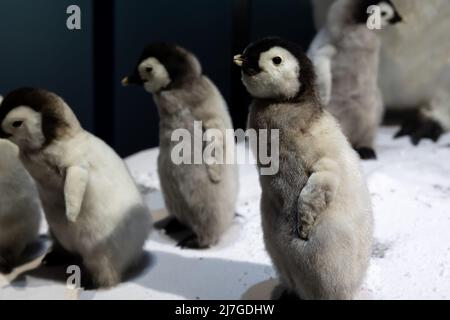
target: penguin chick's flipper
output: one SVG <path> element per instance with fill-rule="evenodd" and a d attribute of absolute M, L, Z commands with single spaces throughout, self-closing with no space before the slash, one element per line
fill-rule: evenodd
<path fill-rule="evenodd" d="M 0 256 L 0 273 L 3 274 L 10 274 L 13 270 L 13 268 L 9 261 L 4 258 Z"/>
<path fill-rule="evenodd" d="M 335 161 L 327 158 L 321 158 L 312 168 L 312 173 L 309 178 L 307 183 L 301 192 L 298 202 L 298 210 L 297 229 L 300 239 L 307 241 L 309 238 L 316 221 L 318 215 L 324 211 L 333 200 L 337 190 L 339 182 L 338 167 Z"/>
<path fill-rule="evenodd" d="M 359 148 L 355 148 L 355 150 L 359 155 L 362 160 L 372 160 L 377 159 L 377 157 L 376 153 L 372 148 L 366 147 L 361 147 Z"/>
<path fill-rule="evenodd" d="M 84 197 L 87 187 L 89 179 L 89 174 L 87 170 L 81 167 L 76 166 L 72 166 L 67 169 L 66 177 L 65 181 L 64 192 L 66 208 L 66 216 L 69 221 L 73 223 L 76 221 L 80 212 Z"/>
<path fill-rule="evenodd" d="M 206 157 L 205 160 L 207 172 L 211 182 L 215 183 L 219 183 L 222 179 L 222 172 L 224 160 L 224 157 L 226 154 L 225 150 L 224 133 L 226 129 L 224 125 L 221 121 L 212 120 L 208 120 L 204 122 L 202 129 L 208 143 L 205 144 L 203 148 L 203 153 Z"/>
<path fill-rule="evenodd" d="M 170 235 L 172 234 L 184 232 L 190 230 L 186 225 L 182 224 L 179 220 L 174 217 L 170 217 L 166 219 L 164 219 L 161 224 L 161 221 L 155 224 L 155 228 L 158 230 L 164 230 L 166 234 Z"/>
<path fill-rule="evenodd" d="M 332 90 L 332 68 L 331 66 L 333 57 L 336 53 L 336 48 L 331 45 L 327 45 L 317 50 L 317 51 L 312 59 L 316 72 L 317 76 L 316 80 L 316 84 L 319 92 L 319 97 L 322 105 L 326 106 L 330 103 Z"/>
<path fill-rule="evenodd" d="M 410 136 L 411 141 L 414 145 L 418 145 L 421 139 L 430 139 L 436 143 L 440 137 L 444 132 L 444 130 L 441 125 L 437 122 L 431 119 L 429 119 L 420 114 L 418 111 L 413 117 L 410 117 L 404 121 L 400 130 L 396 133 L 395 138 L 399 138 L 405 136 Z"/>
<path fill-rule="evenodd" d="M 193 235 L 190 235 L 183 240 L 178 243 L 177 246 L 183 249 L 207 249 L 210 247 L 206 245 L 201 245 L 199 244 L 197 236 L 195 234 L 191 234 Z"/>

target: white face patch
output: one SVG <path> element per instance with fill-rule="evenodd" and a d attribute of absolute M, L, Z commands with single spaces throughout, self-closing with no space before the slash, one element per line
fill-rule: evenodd
<path fill-rule="evenodd" d="M 388 26 L 389 25 L 389 21 L 394 18 L 395 14 L 395 10 L 394 9 L 389 3 L 385 2 L 380 2 L 379 4 L 381 19 L 381 26 L 384 27 Z"/>
<path fill-rule="evenodd" d="M 243 73 L 243 82 L 249 92 L 253 97 L 262 98 L 272 98 L 281 97 L 289 99 L 295 97 L 299 91 L 301 85 L 299 80 L 300 68 L 298 60 L 286 49 L 279 47 L 274 47 L 267 51 L 260 54 L 259 65 L 261 72 L 254 76 L 249 76 Z"/>
<path fill-rule="evenodd" d="M 151 57 L 143 61 L 138 67 L 138 71 L 141 78 L 144 83 L 143 85 L 146 90 L 151 93 L 155 93 L 159 91 L 170 84 L 171 80 L 169 74 L 163 64 L 160 63 L 158 59 Z"/>
<path fill-rule="evenodd" d="M 19 106 L 8 113 L 7 115 L 1 124 L 2 130 L 6 133 L 12 135 L 9 139 L 20 147 L 31 149 L 37 149 L 43 146 L 45 139 L 42 129 L 42 115 L 31 108 L 27 106 Z"/>

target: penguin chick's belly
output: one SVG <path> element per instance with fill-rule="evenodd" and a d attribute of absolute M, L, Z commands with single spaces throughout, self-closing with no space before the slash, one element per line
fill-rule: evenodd
<path fill-rule="evenodd" d="M 345 56 L 346 51 L 339 53 L 336 59 L 333 63 L 332 72 L 333 76 L 331 97 L 330 102 L 326 109 L 335 117 L 338 119 L 344 133 L 353 145 L 367 144 L 366 147 L 371 146 L 375 130 L 381 122 L 382 112 L 382 97 L 377 83 L 378 75 L 378 59 L 377 55 L 378 49 L 366 52 L 351 52 L 352 60 Z M 353 72 L 358 69 L 360 72 Z"/>
<path fill-rule="evenodd" d="M 326 109 L 337 119 L 344 134 L 353 146 L 360 146 L 370 147 L 372 144 L 375 130 L 380 125 L 383 111 L 382 100 L 378 87 L 374 84 L 368 85 L 364 88 L 358 89 L 358 84 L 351 88 L 345 88 L 340 86 L 337 90 L 333 92 L 330 102 Z"/>
<path fill-rule="evenodd" d="M 63 193 L 52 192 L 50 197 L 48 193 L 43 192 L 42 200 L 46 216 L 51 232 L 64 249 L 70 252 L 84 256 L 91 254 L 102 248 L 110 248 L 116 250 L 121 250 L 124 257 L 140 249 L 145 241 L 151 228 L 151 217 L 147 208 L 138 197 L 133 201 L 121 204 L 119 195 L 115 200 L 111 200 L 111 204 L 107 204 L 99 199 L 97 201 L 92 199 L 89 193 L 85 196 L 79 217 L 76 222 L 71 222 L 67 219 Z"/>
<path fill-rule="evenodd" d="M 234 213 L 235 194 L 236 188 L 232 189 L 232 175 L 228 171 L 234 169 L 229 166 L 223 166 L 222 180 L 216 184 L 210 181 L 205 164 L 184 164 L 176 165 L 161 152 L 158 162 L 158 170 L 165 203 L 169 213 L 188 226 L 196 233 L 215 234 L 221 233 L 226 226 L 231 223 Z"/>
<path fill-rule="evenodd" d="M 315 227 L 308 241 L 301 240 L 296 234 L 294 228 L 279 221 L 278 227 L 267 223 L 263 223 L 265 234 L 273 234 L 273 238 L 265 238 L 266 247 L 271 257 L 284 285 L 304 299 L 351 299 L 361 284 L 368 264 L 370 249 L 370 242 L 360 241 L 356 235 L 352 234 L 349 226 L 331 217 L 322 217 Z M 358 228 L 366 229 L 363 225 Z M 271 214 L 266 211 L 265 215 Z"/>
<path fill-rule="evenodd" d="M 371 249 L 372 223 L 369 206 L 364 203 L 364 195 L 352 202 L 344 202 L 341 195 L 337 195 L 336 202 L 319 215 L 308 241 L 300 239 L 297 232 L 297 205 L 292 201 L 287 208 L 274 194 L 273 190 L 263 191 L 261 206 L 265 245 L 280 276 L 281 282 L 290 290 L 297 293 L 303 299 L 352 299 L 363 281 L 369 261 Z"/>
<path fill-rule="evenodd" d="M 349 140 L 352 146 L 357 147 L 371 147 L 375 136 L 375 131 L 381 123 L 382 117 L 382 106 L 377 97 L 372 95 L 371 97 L 367 96 L 362 97 L 354 96 L 353 98 L 345 100 L 341 99 L 332 101 L 332 103 L 327 109 L 338 121 L 341 128 L 344 134 Z M 367 105 L 372 105 L 372 108 L 366 108 Z M 378 104 L 375 107 L 374 103 Z"/>

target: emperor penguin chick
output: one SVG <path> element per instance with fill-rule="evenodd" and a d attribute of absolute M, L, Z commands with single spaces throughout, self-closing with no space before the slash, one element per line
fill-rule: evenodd
<path fill-rule="evenodd" d="M 55 241 L 52 252 L 47 255 L 64 253 L 80 256 L 94 284 L 99 287 L 110 287 L 119 283 L 123 274 L 141 255 L 143 246 L 148 236 L 152 224 L 150 213 L 142 198 L 124 163 L 116 153 L 102 141 L 83 129 L 72 111 L 62 98 L 45 90 L 30 88 L 20 88 L 8 94 L 0 107 L 0 120 L 1 132 L 19 147 L 22 162 L 36 182 L 43 207 L 52 235 Z M 83 276 L 83 282 L 88 280 Z"/>
<path fill-rule="evenodd" d="M 326 27 L 321 31 L 313 42 L 308 54 L 316 66 L 319 86 L 323 92 L 329 93 L 329 97 L 322 97 L 328 111 L 332 113 L 338 120 L 345 135 L 362 159 L 373 159 L 377 157 L 374 149 L 374 140 L 383 115 L 383 100 L 378 85 L 378 75 L 381 40 L 377 31 L 369 29 L 368 24 L 370 10 L 371 6 L 378 6 L 380 16 L 380 28 L 402 21 L 391 0 L 337 0 L 330 9 Z M 330 47 L 334 49 L 332 54 L 326 54 Z M 323 70 L 328 68 L 328 74 Z"/>
<path fill-rule="evenodd" d="M 41 209 L 39 199 L 36 188 L 30 176 L 20 162 L 19 157 L 19 152 L 18 147 L 7 140 L 0 139 L 0 273 L 9 273 L 17 264 L 18 260 L 26 247 L 37 239 L 41 218 Z"/>
<path fill-rule="evenodd" d="M 257 130 L 279 130 L 279 152 L 275 151 L 273 140 L 267 147 L 279 163 L 279 172 L 269 175 L 260 174 L 262 222 L 266 247 L 279 274 L 281 282 L 289 294 L 294 294 L 303 299 L 350 299 L 354 297 L 362 282 L 369 264 L 372 240 L 372 209 L 368 190 L 359 165 L 359 159 L 340 129 L 336 121 L 320 104 L 315 91 L 315 75 L 313 65 L 300 48 L 295 44 L 279 38 L 266 38 L 247 47 L 243 54 L 235 57 L 235 63 L 242 67 L 242 81 L 253 99 L 249 117 L 249 128 Z M 259 158 L 256 154 L 258 165 L 262 170 Z M 259 146 L 267 141 L 258 141 Z"/>
<path fill-rule="evenodd" d="M 197 146 L 194 141 L 192 150 L 201 154 L 208 145 L 216 150 L 216 160 L 224 159 L 226 154 L 234 150 L 234 139 L 226 139 L 227 130 L 233 128 L 225 101 L 219 91 L 207 76 L 203 75 L 199 61 L 193 54 L 178 46 L 165 43 L 154 43 L 146 47 L 132 75 L 123 80 L 123 85 L 134 84 L 142 85 L 146 91 L 152 94 L 160 116 L 160 151 L 158 159 L 158 171 L 165 203 L 173 222 L 177 221 L 191 230 L 194 234 L 177 244 L 185 248 L 199 249 L 209 247 L 216 244 L 221 236 L 231 224 L 235 214 L 235 207 L 238 191 L 237 166 L 224 161 L 208 162 L 202 161 L 192 162 L 175 163 L 171 157 L 176 147 L 180 144 L 179 140 L 173 141 L 172 134 L 181 130 L 196 140 L 200 134 L 204 138 L 211 132 L 218 133 L 210 143 Z M 169 233 L 175 230 L 165 229 Z"/>

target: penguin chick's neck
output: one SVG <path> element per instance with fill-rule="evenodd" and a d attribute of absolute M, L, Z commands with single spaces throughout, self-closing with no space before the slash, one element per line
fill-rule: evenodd
<path fill-rule="evenodd" d="M 69 140 L 76 136 L 81 132 L 84 132 L 79 121 L 74 113 L 71 108 L 67 106 L 64 102 L 61 102 L 60 108 L 61 108 L 60 116 L 60 120 L 52 131 L 52 136 L 45 136 L 45 140 L 43 146 L 38 150 L 24 146 L 21 150 L 21 154 L 30 154 L 42 151 L 50 147 L 56 146 L 57 144 L 64 143 L 64 141 Z"/>
<path fill-rule="evenodd" d="M 179 53 L 183 56 L 186 61 L 186 63 L 182 71 L 174 72 L 168 72 L 171 79 L 170 83 L 154 94 L 158 94 L 162 92 L 180 89 L 189 90 L 195 88 L 194 84 L 202 75 L 202 68 L 197 58 L 193 55 L 182 48 L 178 48 Z"/>
<path fill-rule="evenodd" d="M 257 102 L 259 104 L 264 104 L 268 105 L 273 104 L 301 104 L 307 101 L 315 101 L 319 105 L 320 105 L 316 90 L 316 78 L 315 74 L 308 74 L 310 75 L 300 78 L 300 87 L 297 93 L 292 97 L 286 97 L 282 96 L 278 97 L 272 97 L 264 98 L 252 96 L 253 101 Z"/>
<path fill-rule="evenodd" d="M 282 132 L 286 129 L 288 130 L 293 128 L 302 132 L 306 131 L 316 119 L 320 117 L 324 110 L 315 95 L 298 99 L 294 101 L 279 101 L 263 99 L 254 99 L 251 108 L 249 123 L 250 127 L 254 129 L 278 129 Z"/>
<path fill-rule="evenodd" d="M 153 99 L 158 109 L 160 117 L 169 117 L 174 116 L 178 117 L 180 112 L 186 112 L 191 111 L 190 108 L 203 105 L 204 101 L 206 98 L 205 94 L 209 92 L 208 82 L 204 76 L 200 74 L 195 74 L 181 83 L 176 87 L 172 87 L 153 94 Z"/>

